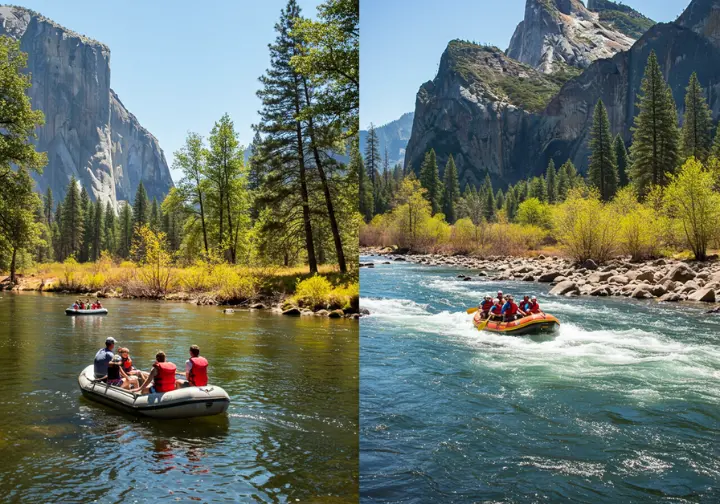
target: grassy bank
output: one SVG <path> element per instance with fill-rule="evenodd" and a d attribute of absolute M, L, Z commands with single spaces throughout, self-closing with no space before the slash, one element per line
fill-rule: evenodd
<path fill-rule="evenodd" d="M 201 304 L 248 305 L 255 303 L 280 304 L 316 310 L 323 309 L 339 309 L 349 313 L 357 312 L 359 293 L 357 273 L 341 274 L 335 265 L 320 266 L 318 275 L 311 275 L 307 267 L 248 267 L 231 265 L 223 263 L 213 264 L 199 261 L 191 266 L 185 267 L 139 265 L 129 261 L 117 262 L 104 258 L 96 262 L 82 263 L 69 259 L 62 263 L 48 263 L 38 264 L 21 271 L 16 288 L 22 290 L 75 293 L 103 297 L 145 298 L 192 301 Z M 9 287 L 7 278 L 0 285 Z"/>

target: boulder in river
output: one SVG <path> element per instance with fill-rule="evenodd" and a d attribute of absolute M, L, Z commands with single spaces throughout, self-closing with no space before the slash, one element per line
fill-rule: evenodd
<path fill-rule="evenodd" d="M 688 295 L 688 300 L 693 301 L 705 302 L 709 302 L 714 303 L 716 299 L 715 292 L 713 289 L 707 288 L 702 288 Z"/>
<path fill-rule="evenodd" d="M 668 274 L 666 278 L 678 282 L 684 283 L 695 278 L 697 274 L 684 263 L 680 263 L 671 270 Z"/>
<path fill-rule="evenodd" d="M 294 316 L 300 316 L 301 312 L 299 308 L 297 307 L 292 307 L 283 311 L 282 312 L 283 315 Z"/>
<path fill-rule="evenodd" d="M 665 294 L 659 298 L 659 301 L 664 302 L 678 302 L 681 300 L 681 296 L 679 294 L 672 292 L 670 292 Z"/>
<path fill-rule="evenodd" d="M 567 280 L 557 284 L 549 293 L 552 295 L 568 295 L 575 294 L 579 293 L 579 287 L 574 281 Z"/>
<path fill-rule="evenodd" d="M 590 283 L 598 284 L 597 283 L 603 282 L 611 278 L 615 273 L 614 271 L 608 271 L 606 272 L 595 272 L 588 276 L 587 281 Z"/>
<path fill-rule="evenodd" d="M 614 275 L 608 278 L 609 283 L 617 284 L 622 285 L 627 285 L 630 281 L 628 277 L 623 275 Z"/>
<path fill-rule="evenodd" d="M 588 270 L 596 270 L 598 267 L 597 263 L 593 260 L 591 259 L 587 259 L 582 265 L 582 267 Z"/>
<path fill-rule="evenodd" d="M 539 276 L 537 280 L 542 283 L 549 283 L 554 281 L 557 277 L 561 276 L 561 273 L 558 271 L 550 271 Z"/>
<path fill-rule="evenodd" d="M 639 299 L 648 299 L 654 297 L 649 290 L 647 285 L 643 284 L 635 288 L 631 295 L 631 297 Z"/>
<path fill-rule="evenodd" d="M 337 310 L 332 310 L 328 315 L 329 318 L 341 318 L 344 316 L 344 312 L 341 310 L 339 309 L 335 309 Z"/>

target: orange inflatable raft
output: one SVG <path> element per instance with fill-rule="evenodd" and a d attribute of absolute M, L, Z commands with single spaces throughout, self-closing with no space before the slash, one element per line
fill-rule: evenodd
<path fill-rule="evenodd" d="M 482 330 L 491 332 L 512 335 L 524 335 L 546 333 L 550 333 L 554 332 L 559 328 L 560 324 L 557 318 L 548 314 L 541 313 L 539 314 L 532 314 L 511 322 L 507 322 L 489 321 Z M 473 323 L 477 329 L 484 321 L 479 311 L 476 311 L 473 319 Z"/>

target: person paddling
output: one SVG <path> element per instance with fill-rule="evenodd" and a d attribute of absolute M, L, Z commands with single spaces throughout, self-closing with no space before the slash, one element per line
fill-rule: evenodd
<path fill-rule="evenodd" d="M 480 313 L 480 317 L 484 319 L 489 317 L 491 308 L 493 307 L 493 303 L 492 296 L 486 294 L 483 301 L 479 306 Z"/>
<path fill-rule="evenodd" d="M 188 380 L 177 380 L 176 384 L 176 388 L 194 386 L 206 386 L 208 382 L 208 377 L 207 372 L 208 366 L 208 362 L 205 358 L 200 356 L 200 348 L 196 345 L 192 345 L 189 350 L 190 354 L 190 358 L 186 362 L 186 371 L 176 373 L 179 375 L 185 376 Z"/>
<path fill-rule="evenodd" d="M 504 321 L 509 322 L 514 320 L 520 316 L 526 316 L 526 313 L 518 307 L 511 295 L 507 295 L 506 302 L 502 309 L 502 313 L 504 316 Z"/>
<path fill-rule="evenodd" d="M 176 389 L 175 373 L 176 374 L 176 364 L 166 361 L 166 357 L 165 352 L 161 351 L 156 354 L 156 361 L 153 365 L 153 367 L 142 385 L 129 391 L 135 393 L 140 392 L 141 394 L 169 392 Z M 153 384 L 149 385 L 152 380 Z"/>
<path fill-rule="evenodd" d="M 530 303 L 527 309 L 525 310 L 529 313 L 536 314 L 542 313 L 538 304 L 536 296 L 532 296 Z"/>

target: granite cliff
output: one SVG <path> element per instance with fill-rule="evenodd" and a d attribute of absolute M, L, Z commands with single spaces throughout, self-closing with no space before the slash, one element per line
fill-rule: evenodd
<path fill-rule="evenodd" d="M 48 153 L 48 163 L 42 174 L 35 176 L 38 191 L 43 192 L 50 186 L 56 201 L 64 197 L 66 187 L 72 174 L 78 179 L 94 200 L 110 201 L 116 209 L 119 201 L 132 201 L 139 182 L 143 182 L 150 198 L 162 199 L 173 185 L 167 163 L 158 142 L 123 105 L 110 86 L 110 51 L 107 46 L 63 27 L 35 12 L 20 7 L 2 6 L 0 10 L 0 35 L 6 35 L 20 41 L 21 50 L 28 54 L 28 70 L 33 78 L 29 94 L 34 108 L 42 110 L 45 115 L 45 125 L 38 130 L 37 149 Z"/>
<path fill-rule="evenodd" d="M 673 93 L 680 116 L 683 111 L 685 89 L 692 71 L 697 72 L 701 85 L 705 88 L 714 119 L 720 117 L 720 19 L 720 0 L 693 0 L 676 22 L 655 24 L 627 49 L 607 58 L 595 59 L 578 75 L 567 79 L 558 71 L 548 74 L 529 65 L 523 65 L 496 49 L 462 42 L 463 49 L 458 52 L 457 41 L 451 42 L 443 55 L 437 77 L 421 86 L 416 98 L 416 111 L 412 134 L 407 149 L 406 159 L 417 172 L 425 152 L 432 148 L 436 150 L 441 170 L 450 154 L 455 157 L 462 188 L 465 182 L 478 183 L 487 171 L 496 183 L 502 185 L 544 172 L 550 157 L 559 165 L 570 158 L 581 172 L 587 169 L 588 137 L 593 109 L 598 99 L 602 99 L 607 108 L 613 133 L 620 133 L 629 144 L 639 88 L 650 51 L 654 50 Z"/>

